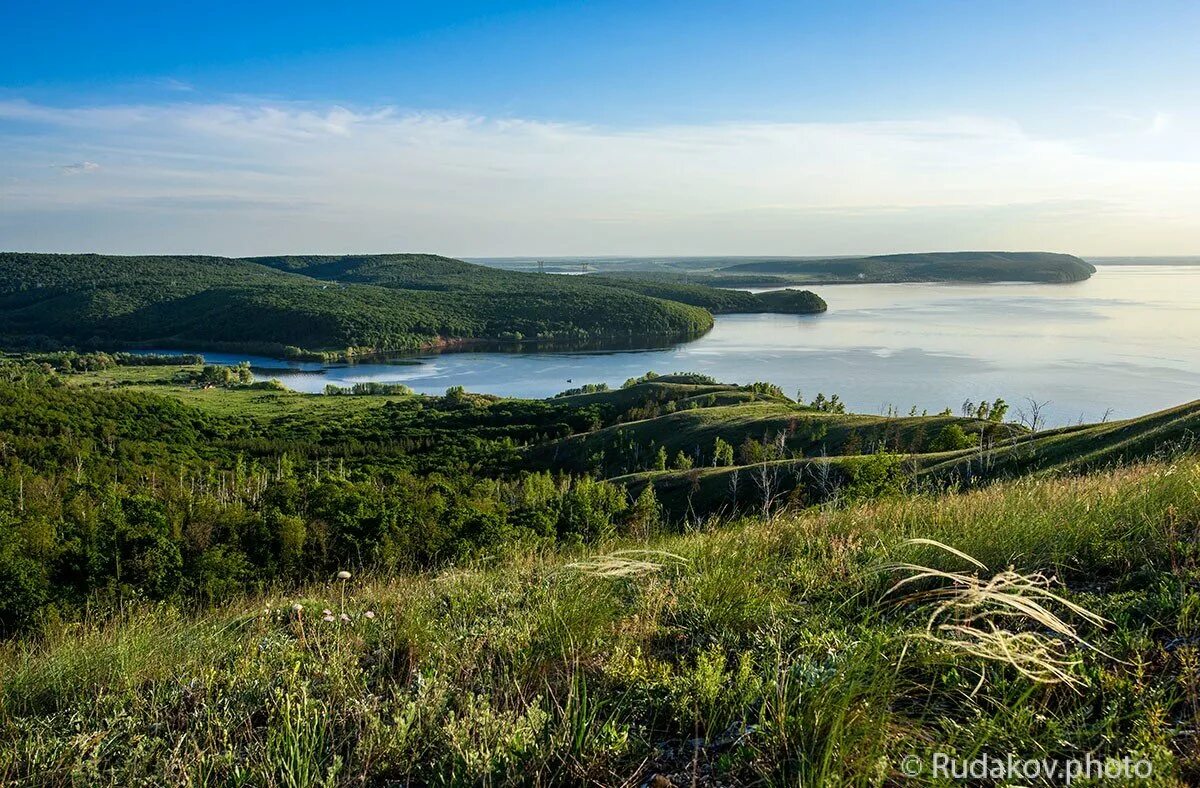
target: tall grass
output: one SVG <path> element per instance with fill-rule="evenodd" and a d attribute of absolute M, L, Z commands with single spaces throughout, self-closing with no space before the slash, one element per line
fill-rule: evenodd
<path fill-rule="evenodd" d="M 8 785 L 121 785 L 146 784 L 290 786 L 415 784 L 635 785 L 658 773 L 679 784 L 883 784 L 900 780 L 898 765 L 907 753 L 955 752 L 1144 754 L 1164 779 L 1194 779 L 1198 757 L 1187 731 L 1200 719 L 1200 629 L 1196 537 L 1200 524 L 1200 463 L 1185 459 L 1076 478 L 1017 482 L 959 495 L 918 495 L 761 521 L 725 523 L 644 544 L 610 545 L 590 556 L 536 553 L 429 574 L 350 579 L 342 619 L 338 582 L 190 615 L 162 607 L 130 611 L 117 620 L 56 626 L 35 639 L 0 647 L 0 783 Z M 1012 641 L 998 644 L 938 623 L 995 633 L 983 621 L 1000 621 Z M 1039 656 L 1040 664 L 1002 657 L 1004 647 Z"/>

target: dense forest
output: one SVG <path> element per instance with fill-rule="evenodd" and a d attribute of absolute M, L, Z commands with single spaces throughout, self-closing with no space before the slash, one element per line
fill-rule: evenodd
<path fill-rule="evenodd" d="M 286 356 L 345 356 L 382 351 L 408 350 L 473 340 L 585 342 L 692 339 L 712 327 L 712 310 L 822 312 L 825 303 L 811 292 L 764 298 L 698 286 L 645 288 L 640 284 L 503 271 L 432 255 L 394 255 L 231 259 L 187 256 L 131 257 L 0 253 L 0 337 L 7 345 L 29 348 L 143 346 L 236 349 Z"/>

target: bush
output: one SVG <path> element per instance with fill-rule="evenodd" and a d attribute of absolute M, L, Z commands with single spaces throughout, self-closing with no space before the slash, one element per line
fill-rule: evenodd
<path fill-rule="evenodd" d="M 935 452 L 957 451 L 973 447 L 978 440 L 977 436 L 968 435 L 958 423 L 951 423 L 942 428 L 931 443 L 930 449 Z"/>

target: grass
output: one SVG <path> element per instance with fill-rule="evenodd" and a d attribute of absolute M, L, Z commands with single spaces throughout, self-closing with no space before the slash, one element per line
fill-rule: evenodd
<path fill-rule="evenodd" d="M 403 395 L 386 395 L 333 397 L 289 391 L 216 387 L 206 388 L 173 383 L 173 379 L 177 373 L 200 371 L 201 365 L 180 366 L 115 367 L 100 371 L 75 373 L 64 378 L 68 385 L 84 388 L 121 389 L 140 391 L 168 396 L 218 417 L 235 417 L 263 421 L 299 419 L 318 422 L 331 417 L 348 416 L 379 408 L 384 402 L 406 399 Z"/>
<path fill-rule="evenodd" d="M 1027 479 L 960 494 L 912 495 L 770 519 L 707 524 L 690 533 L 602 546 L 590 552 L 517 554 L 434 573 L 353 579 L 273 594 L 206 611 L 132 607 L 117 619 L 48 628 L 41 637 L 0 646 L 0 781 L 7 785 L 221 784 L 267 786 L 418 784 L 638 785 L 659 774 L 678 784 L 898 785 L 905 755 L 1015 753 L 1028 757 L 1133 754 L 1152 760 L 1158 784 L 1186 784 L 1200 777 L 1195 731 L 1200 720 L 1200 461 L 1188 457 L 1061 479 Z M 986 642 L 962 628 L 1003 635 Z"/>

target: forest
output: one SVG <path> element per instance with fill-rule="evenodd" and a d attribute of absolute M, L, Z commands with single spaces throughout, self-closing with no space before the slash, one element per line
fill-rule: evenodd
<path fill-rule="evenodd" d="M 250 352 L 296 358 L 348 358 L 388 351 L 408 351 L 475 341 L 620 343 L 692 339 L 712 328 L 714 311 L 821 312 L 826 304 L 815 294 L 797 291 L 768 298 L 698 286 L 658 286 L 649 291 L 642 284 L 502 271 L 433 255 L 385 255 L 325 257 L 223 258 L 187 256 L 134 257 L 0 253 L 0 338 L 6 346 L 34 350 L 180 347 Z"/>

